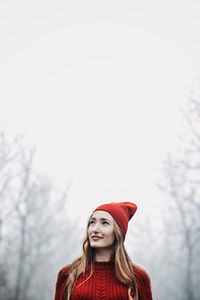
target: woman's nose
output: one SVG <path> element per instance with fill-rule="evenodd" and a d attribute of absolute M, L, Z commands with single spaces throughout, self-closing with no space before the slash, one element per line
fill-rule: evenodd
<path fill-rule="evenodd" d="M 98 232 L 100 228 L 99 229 L 99 224 L 97 222 L 93 227 L 93 231 L 96 232 Z"/>

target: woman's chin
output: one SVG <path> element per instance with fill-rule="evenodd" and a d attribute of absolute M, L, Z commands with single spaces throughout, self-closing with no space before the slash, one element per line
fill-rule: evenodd
<path fill-rule="evenodd" d="M 102 248 L 103 246 L 95 242 L 91 242 L 90 245 L 92 248 Z"/>

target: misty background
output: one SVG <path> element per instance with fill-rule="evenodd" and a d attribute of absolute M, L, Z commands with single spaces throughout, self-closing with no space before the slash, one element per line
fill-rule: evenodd
<path fill-rule="evenodd" d="M 137 203 L 138 209 L 130 223 L 125 243 L 132 261 L 145 269 L 150 276 L 154 300 L 198 300 L 200 293 L 200 227 L 199 223 L 200 213 L 200 56 L 200 4 L 199 0 L 165 1 L 61 1 L 14 1 L 0 0 L 0 147 L 0 300 L 42 300 L 53 299 L 56 280 L 59 269 L 81 254 L 81 245 L 89 215 L 100 203 L 130 201 Z"/>

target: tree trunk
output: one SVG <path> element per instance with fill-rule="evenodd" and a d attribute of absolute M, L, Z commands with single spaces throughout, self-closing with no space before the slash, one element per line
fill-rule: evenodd
<path fill-rule="evenodd" d="M 27 219 L 23 218 L 22 223 L 21 236 L 21 240 L 19 256 L 19 261 L 17 273 L 17 278 L 15 294 L 15 300 L 20 300 L 21 298 L 21 294 L 22 290 L 21 287 L 23 271 L 24 267 L 25 255 L 25 226 L 26 220 Z"/>

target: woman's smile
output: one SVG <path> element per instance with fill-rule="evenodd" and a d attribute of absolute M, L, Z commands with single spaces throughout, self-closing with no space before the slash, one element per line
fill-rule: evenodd
<path fill-rule="evenodd" d="M 95 241 L 97 241 L 101 239 L 102 239 L 102 237 L 96 236 L 92 236 L 91 238 Z"/>

